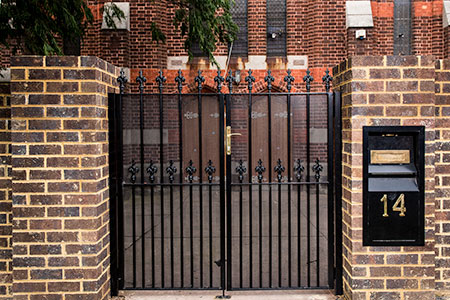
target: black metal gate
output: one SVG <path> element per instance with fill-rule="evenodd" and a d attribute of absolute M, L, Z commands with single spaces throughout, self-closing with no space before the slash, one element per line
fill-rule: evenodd
<path fill-rule="evenodd" d="M 197 93 L 182 93 L 185 80 L 180 71 L 175 79 L 179 93 L 170 94 L 162 92 L 166 81 L 161 71 L 156 80 L 159 86 L 159 94 L 144 94 L 145 78 L 140 74 L 137 78 L 140 93 L 124 93 L 126 79 L 122 74 L 118 79 L 121 93 L 109 95 L 110 146 L 111 250 L 112 292 L 116 293 L 120 289 L 268 289 L 335 288 L 340 295 L 342 282 L 341 235 L 340 186 L 340 94 L 329 92 L 331 77 L 327 74 L 323 77 L 326 93 L 310 93 L 311 75 L 304 76 L 307 93 L 290 92 L 294 79 L 289 72 L 284 78 L 287 92 L 272 92 L 274 79 L 269 70 L 265 80 L 267 85 L 264 93 L 252 94 L 254 81 L 251 70 L 245 79 L 248 84 L 248 93 L 233 93 L 234 78 L 230 74 L 225 78 L 218 74 L 214 79 L 217 85 L 217 92 L 204 93 L 204 79 L 200 71 L 195 79 L 197 86 Z M 228 85 L 228 93 L 222 92 L 223 84 Z"/>

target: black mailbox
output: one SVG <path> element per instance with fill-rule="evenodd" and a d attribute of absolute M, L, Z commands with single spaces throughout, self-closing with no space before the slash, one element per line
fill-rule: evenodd
<path fill-rule="evenodd" d="M 364 126 L 363 131 L 363 246 L 419 246 L 424 245 L 424 159 L 425 147 L 423 126 Z"/>

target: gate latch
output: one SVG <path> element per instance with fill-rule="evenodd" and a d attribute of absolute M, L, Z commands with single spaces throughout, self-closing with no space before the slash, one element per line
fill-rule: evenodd
<path fill-rule="evenodd" d="M 226 153 L 227 155 L 231 155 L 231 137 L 234 136 L 241 136 L 241 133 L 232 133 L 231 130 L 231 126 L 227 126 L 226 129 Z"/>

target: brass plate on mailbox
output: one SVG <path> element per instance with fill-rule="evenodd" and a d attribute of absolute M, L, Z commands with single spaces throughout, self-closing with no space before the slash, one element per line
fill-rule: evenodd
<path fill-rule="evenodd" d="M 410 150 L 371 150 L 370 153 L 371 160 L 371 164 L 409 164 L 410 162 Z"/>

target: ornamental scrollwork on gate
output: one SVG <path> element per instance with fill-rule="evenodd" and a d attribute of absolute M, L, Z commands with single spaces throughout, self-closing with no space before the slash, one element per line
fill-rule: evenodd
<path fill-rule="evenodd" d="M 294 171 L 296 174 L 297 181 L 299 182 L 302 180 L 303 174 L 301 173 L 303 173 L 305 169 L 303 165 L 302 166 L 302 161 L 299 159 L 297 159 L 297 160 L 294 167 Z"/>
<path fill-rule="evenodd" d="M 206 166 L 205 171 L 208 175 L 208 182 L 211 183 L 212 183 L 213 177 L 212 175 L 216 172 L 216 168 L 211 164 L 213 164 L 211 160 L 209 160 L 208 163 L 207 168 Z"/>
<path fill-rule="evenodd" d="M 146 171 L 149 175 L 149 179 L 150 183 L 154 183 L 155 179 L 155 174 L 157 173 L 158 169 L 154 164 L 154 163 L 151 159 L 149 165 L 146 170 Z"/>
<path fill-rule="evenodd" d="M 278 183 L 279 182 L 281 182 L 283 175 L 282 177 L 282 173 L 285 171 L 285 167 L 282 164 L 281 158 L 277 160 L 277 164 L 274 168 L 274 170 L 277 174 Z"/>
<path fill-rule="evenodd" d="M 134 184 L 136 181 L 136 175 L 139 171 L 139 167 L 135 165 L 137 164 L 136 163 L 133 158 L 131 165 L 128 169 L 128 171 L 130 174 L 130 182 Z"/>
<path fill-rule="evenodd" d="M 315 163 L 312 168 L 312 169 L 315 173 L 315 178 L 317 182 L 319 181 L 321 176 L 320 174 L 323 170 L 323 166 L 320 163 L 319 159 L 317 157 Z"/>
<path fill-rule="evenodd" d="M 255 168 L 255 170 L 258 174 L 257 179 L 258 177 L 258 182 L 261 183 L 263 179 L 263 175 L 262 175 L 266 170 L 266 169 L 263 165 L 263 163 L 261 159 L 258 160 L 258 164 Z"/>
<path fill-rule="evenodd" d="M 188 179 L 190 183 L 192 183 L 194 178 L 193 175 L 196 171 L 196 169 L 193 165 L 193 161 L 191 159 L 188 164 L 188 166 L 185 170 L 188 175 Z"/>
<path fill-rule="evenodd" d="M 243 161 L 241 160 L 239 160 L 239 163 L 235 170 L 236 170 L 236 171 L 239 175 L 239 182 L 242 183 L 244 178 L 244 174 L 247 170 L 245 166 L 243 165 Z"/>
<path fill-rule="evenodd" d="M 168 174 L 169 175 L 169 179 L 170 183 L 173 183 L 174 179 L 174 177 L 173 175 L 177 172 L 177 168 L 174 165 L 173 160 L 170 160 L 169 165 L 166 169 L 166 171 Z"/>

